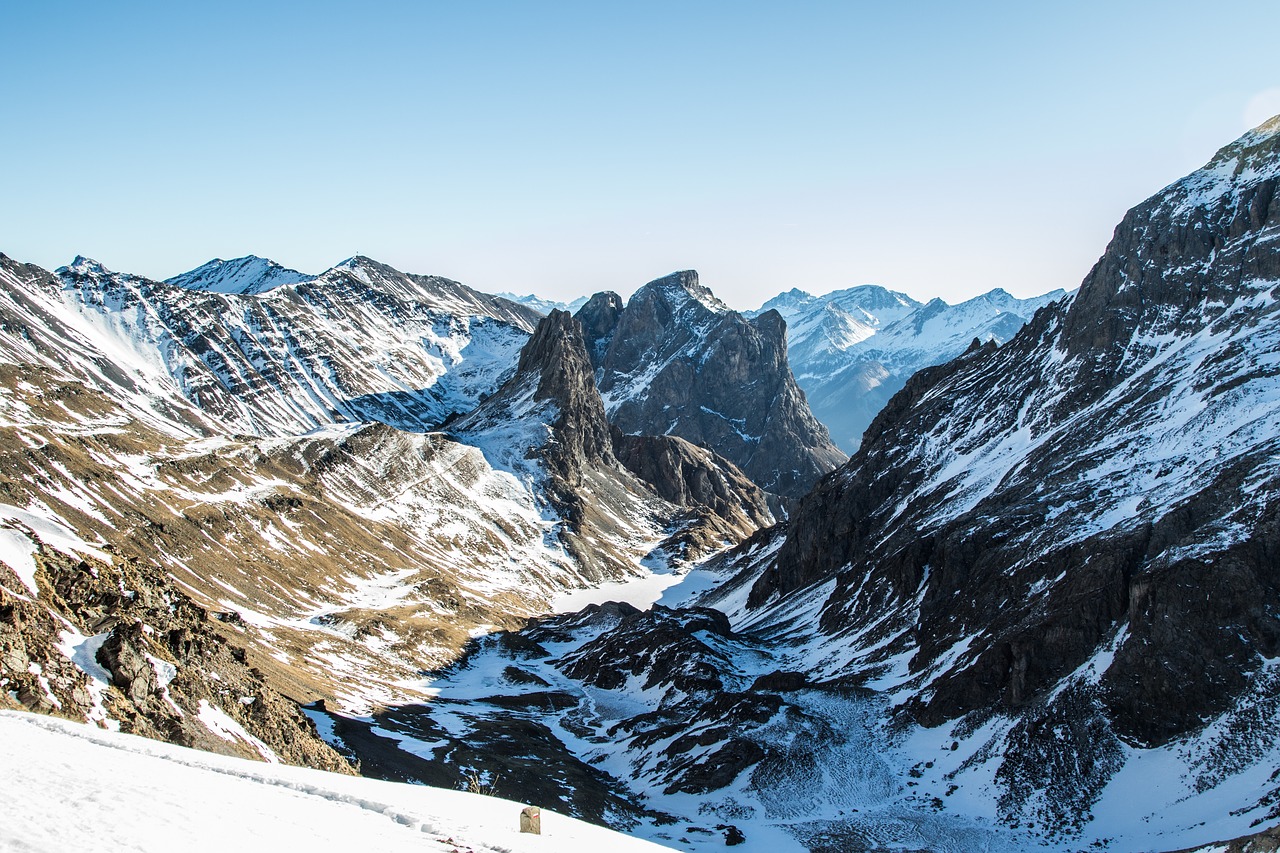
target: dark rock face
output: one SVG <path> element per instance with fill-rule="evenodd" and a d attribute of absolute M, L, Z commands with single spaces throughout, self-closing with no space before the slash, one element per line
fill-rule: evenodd
<path fill-rule="evenodd" d="M 552 425 L 556 438 L 548 452 L 549 457 L 556 460 L 562 476 L 571 477 L 577 465 L 594 462 L 609 462 L 613 460 L 610 432 L 603 405 L 595 385 L 580 326 L 568 312 L 554 309 L 538 326 L 530 340 L 521 351 L 517 367 L 517 378 L 532 373 L 539 377 L 533 399 L 553 402 L 559 417 Z"/>
<path fill-rule="evenodd" d="M 1274 203 L 1280 172 L 1280 119 L 1222 150 L 1209 165 L 1130 211 L 1074 300 L 1043 308 L 1007 345 L 977 345 L 951 363 L 918 372 L 873 422 L 858 453 L 801 500 L 776 560 L 755 583 L 750 603 L 757 607 L 834 577 L 820 617 L 823 632 L 857 636 L 847 655 L 849 672 L 879 672 L 892 655 L 912 652 L 903 708 L 926 726 L 994 709 L 1042 722 L 1015 730 L 1000 778 L 1008 793 L 1003 812 L 1016 815 L 1033 788 L 1060 790 L 1023 817 L 1068 829 L 1121 762 L 1118 751 L 1091 747 L 1112 738 L 1154 746 L 1200 731 L 1206 721 L 1237 714 L 1263 664 L 1280 650 L 1280 579 L 1273 556 L 1280 547 L 1280 475 L 1273 461 L 1280 446 L 1280 419 L 1271 403 L 1280 343 L 1276 289 L 1280 284 L 1280 206 Z M 1047 710 L 1040 705 L 1053 690 L 1065 690 Z M 1063 731 L 1074 732 L 1066 745 L 1049 743 Z"/>
<path fill-rule="evenodd" d="M 593 367 L 597 369 L 601 366 L 625 306 L 620 296 L 610 291 L 594 294 L 579 310 L 575 315 L 583 327 L 583 335 Z"/>
<path fill-rule="evenodd" d="M 599 545 L 610 528 L 608 513 L 600 514 L 600 498 L 617 503 L 640 503 L 644 488 L 621 468 L 613 454 L 610 429 L 592 374 L 579 323 L 568 313 L 555 309 L 539 325 L 520 352 L 515 374 L 473 411 L 450 424 L 450 428 L 465 441 L 478 440 L 491 431 L 507 430 L 514 424 L 524 424 L 528 434 L 518 440 L 529 442 L 524 455 L 542 462 L 544 496 L 566 522 L 561 539 L 590 579 L 597 580 L 625 575 L 629 563 Z"/>
<path fill-rule="evenodd" d="M 703 507 L 726 521 L 763 527 L 772 522 L 765 494 L 732 463 L 709 450 L 674 436 L 631 436 L 614 431 L 614 451 L 623 465 L 654 488 L 658 495 L 669 502 L 685 507 Z"/>
<path fill-rule="evenodd" d="M 606 689 L 614 689 L 622 685 L 629 676 L 643 676 L 642 687 L 671 686 L 686 694 L 696 694 L 711 698 L 724 688 L 719 673 L 729 662 L 696 636 L 698 630 L 721 636 L 731 634 L 729 622 L 722 612 L 708 609 L 677 611 L 658 606 L 653 609 L 624 617 L 619 626 L 585 645 L 560 664 L 562 671 L 581 682 Z"/>
<path fill-rule="evenodd" d="M 713 450 L 733 462 L 761 488 L 790 498 L 803 494 L 819 476 L 844 460 L 844 455 L 831 444 L 825 428 L 813 418 L 787 364 L 785 323 L 775 310 L 750 320 L 728 309 L 699 283 L 695 272 L 685 270 L 640 287 L 621 312 L 616 294 L 599 294 L 578 313 L 590 325 L 598 382 L 611 422 L 627 434 L 674 435 Z"/>

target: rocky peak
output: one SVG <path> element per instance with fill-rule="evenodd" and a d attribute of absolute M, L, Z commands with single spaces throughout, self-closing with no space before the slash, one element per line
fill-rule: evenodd
<path fill-rule="evenodd" d="M 536 430 L 529 433 L 536 446 L 527 447 L 528 453 L 544 459 L 551 467 L 555 476 L 570 486 L 578 483 L 584 466 L 615 465 L 609 426 L 587 354 L 580 324 L 566 311 L 556 309 L 541 320 L 520 351 L 514 373 L 473 411 L 452 422 L 449 427 L 460 434 L 504 429 L 512 422 L 532 419 L 545 423 L 545 435 Z"/>
<path fill-rule="evenodd" d="M 706 448 L 700 447 L 675 436 L 630 436 L 614 431 L 614 452 L 624 466 L 653 487 L 661 498 L 679 506 L 703 507 L 723 519 L 749 529 L 767 526 L 773 522 L 766 494 L 753 483 L 731 462 Z"/>
<path fill-rule="evenodd" d="M 588 352 L 594 367 L 600 368 L 624 309 L 624 302 L 618 294 L 611 292 L 602 292 L 593 295 L 578 311 L 575 316 L 581 325 Z"/>
<path fill-rule="evenodd" d="M 579 313 L 591 322 L 596 338 L 598 382 L 611 422 L 628 435 L 674 435 L 713 450 L 735 464 L 762 489 L 786 496 L 797 497 L 820 475 L 844 459 L 810 411 L 790 372 L 786 347 L 786 324 L 779 312 L 770 309 L 752 321 L 729 309 L 698 283 L 696 273 L 683 271 L 642 286 L 620 312 L 617 297 L 601 294 Z"/>
<path fill-rule="evenodd" d="M 459 282 L 440 276 L 404 273 L 386 264 L 358 255 L 340 263 L 303 285 L 306 300 L 326 305 L 353 302 L 368 302 L 380 312 L 393 315 L 424 310 L 457 318 L 490 317 L 530 333 L 543 315 L 533 308 L 475 290 Z"/>
<path fill-rule="evenodd" d="M 765 302 L 760 311 L 781 306 L 802 306 L 812 303 L 817 298 L 800 288 L 794 287 L 778 295 Z"/>
<path fill-rule="evenodd" d="M 698 273 L 692 269 L 672 273 L 648 283 L 633 294 L 632 299 L 651 300 L 662 300 L 673 313 L 679 312 L 690 299 L 694 300 L 710 311 L 721 313 L 728 311 L 728 306 L 716 297 L 712 291 L 700 284 Z"/>
<path fill-rule="evenodd" d="M 333 270 L 347 270 L 362 278 L 370 278 L 375 275 L 387 276 L 400 274 L 398 270 L 366 256 L 356 255 L 334 264 Z"/>
<path fill-rule="evenodd" d="M 57 270 L 58 275 L 64 271 L 83 276 L 108 276 L 113 273 L 98 261 L 81 255 L 76 255 L 71 264 Z"/>
<path fill-rule="evenodd" d="M 628 438 L 611 429 L 587 353 L 581 323 L 566 311 L 556 309 L 541 321 L 519 355 L 516 371 L 490 398 L 449 425 L 462 439 L 487 447 L 503 444 L 496 452 L 517 458 L 527 480 L 538 483 L 543 495 L 564 522 L 561 539 L 587 575 L 597 580 L 629 572 L 628 565 L 612 556 L 613 550 L 601 545 L 611 537 L 633 535 L 617 528 L 626 516 L 656 518 L 670 537 L 661 547 L 669 557 L 688 559 L 738 541 L 772 519 L 763 493 L 727 461 L 672 437 Z M 535 460 L 536 471 L 529 476 L 529 460 Z M 618 460 L 618 447 L 625 453 L 625 465 Z"/>
<path fill-rule="evenodd" d="M 750 324 L 760 332 L 781 345 L 781 351 L 785 353 L 786 347 L 787 326 L 785 320 L 779 311 L 770 309 L 749 320 Z"/>
<path fill-rule="evenodd" d="M 1280 278 L 1280 254 L 1255 250 L 1258 243 L 1280 231 L 1280 206 L 1274 203 L 1280 174 L 1280 115 L 1221 149 L 1207 165 L 1130 210 L 1116 229 L 1108 248 L 1083 282 L 1064 321 L 1062 340 L 1064 351 L 1079 360 L 1100 390 L 1124 379 L 1141 361 L 1133 347 L 1136 338 L 1193 333 L 1230 309 L 1241 298 L 1248 298 L 1254 289 Z"/>
<path fill-rule="evenodd" d="M 336 287 L 356 293 L 365 288 L 374 293 L 406 301 L 417 302 L 425 301 L 424 295 L 408 275 L 388 265 L 358 254 L 343 261 L 318 276 L 315 283 L 330 288 Z"/>
<path fill-rule="evenodd" d="M 555 309 L 541 321 L 520 354 L 515 382 L 521 382 L 526 375 L 538 377 L 533 399 L 553 402 L 559 415 L 555 424 L 557 453 L 570 453 L 584 460 L 599 461 L 613 458 L 609 430 L 602 401 L 594 382 L 593 371 L 579 322 L 566 311 Z"/>

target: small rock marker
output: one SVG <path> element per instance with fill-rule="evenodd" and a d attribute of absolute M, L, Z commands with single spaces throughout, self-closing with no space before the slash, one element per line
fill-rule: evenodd
<path fill-rule="evenodd" d="M 525 807 L 520 814 L 520 832 L 524 833 L 541 834 L 541 826 L 540 809 L 537 807 Z"/>

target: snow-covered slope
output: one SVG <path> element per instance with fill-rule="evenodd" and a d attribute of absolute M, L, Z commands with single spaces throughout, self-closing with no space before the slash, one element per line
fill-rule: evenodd
<path fill-rule="evenodd" d="M 552 618 L 515 634 L 500 633 L 480 639 L 463 662 L 433 676 L 431 705 L 386 710 L 363 720 L 315 714 L 335 744 L 378 761 L 376 772 L 457 785 L 463 766 L 509 781 L 548 804 L 687 850 L 717 850 L 734 837 L 746 853 L 813 850 L 931 850 L 939 853 L 1114 850 L 1172 850 L 1238 834 L 1254 821 L 1274 822 L 1266 805 L 1242 808 L 1267 782 L 1280 752 L 1273 729 L 1258 716 L 1213 727 L 1207 740 L 1146 749 L 1123 745 L 1118 755 L 1104 739 L 1076 759 L 1087 767 L 1103 762 L 1123 764 L 1078 828 L 1009 819 L 1010 779 L 1000 766 L 1003 761 L 1044 762 L 1043 777 L 1020 782 L 1046 801 L 1059 793 L 1043 780 L 1062 770 L 1055 756 L 1026 748 L 1008 717 L 995 716 L 929 729 L 896 723 L 894 679 L 826 678 L 820 666 L 840 647 L 798 643 L 818 615 L 820 599 L 800 597 L 762 617 L 738 619 L 735 632 L 721 613 L 703 608 L 637 610 L 615 602 Z M 1226 753 L 1249 766 L 1206 785 L 1207 771 Z M 683 604 L 698 582 L 667 588 L 662 603 Z M 1066 726 L 1049 734 L 1060 741 L 1090 737 Z"/>
<path fill-rule="evenodd" d="M 655 553 L 671 537 L 707 530 L 701 551 L 736 541 L 769 520 L 767 513 L 715 523 L 687 504 L 665 500 L 614 461 L 611 469 L 626 486 L 609 493 L 596 481 L 596 501 L 567 489 L 558 503 L 550 498 L 545 461 L 525 457 L 535 444 L 514 440 L 520 436 L 557 437 L 552 411 L 507 411 L 487 434 L 468 433 L 475 446 L 435 433 L 401 431 L 380 423 L 327 424 L 298 435 L 263 437 L 228 434 L 228 425 L 196 406 L 166 369 L 161 351 L 151 353 L 119 328 L 150 316 L 152 302 L 134 303 L 135 312 L 89 311 L 64 303 L 62 286 L 47 273 L 3 259 L 0 268 L 0 435 L 0 519 L 26 519 L 14 530 L 27 549 L 51 544 L 37 529 L 70 531 L 109 565 L 137 563 L 171 578 L 202 607 L 224 616 L 221 631 L 248 649 L 256 665 L 301 700 L 324 698 L 335 707 L 363 711 L 377 704 L 421 700 L 421 669 L 453 658 L 473 632 L 514 625 L 545 610 L 551 598 L 604 578 L 643 574 L 693 552 L 672 546 Z M 608 429 L 579 339 L 581 373 L 600 410 L 596 433 L 608 441 Z M 570 533 L 588 536 L 576 549 Z M 495 393 L 490 409 L 507 398 Z M 551 381 L 564 378 L 550 365 Z"/>
<path fill-rule="evenodd" d="M 766 302 L 755 315 L 774 308 L 782 314 L 788 325 L 788 354 L 796 380 L 805 393 L 814 415 L 827 426 L 836 445 L 848 453 L 856 451 L 863 433 L 880 410 L 916 370 L 948 361 L 963 352 L 974 339 L 1004 343 L 1040 308 L 1066 295 L 1060 290 L 1029 299 L 1016 299 L 1000 288 L 953 306 L 937 298 L 922 305 L 904 294 L 869 285 L 834 292 L 818 297 L 794 289 Z"/>
<path fill-rule="evenodd" d="M 240 849 L 348 853 L 354 850 L 456 853 L 597 853 L 602 850 L 641 853 L 665 848 L 544 810 L 541 814 L 541 835 L 519 832 L 521 802 L 473 793 L 338 776 L 317 771 L 223 757 L 45 717 L 0 711 L 0 805 L 6 818 L 0 824 L 0 848 L 38 853 L 127 849 L 147 853 Z"/>
<path fill-rule="evenodd" d="M 398 745 L 375 753 L 384 765 L 424 779 L 470 761 L 513 776 L 580 814 L 637 825 L 635 831 L 700 849 L 741 833 L 745 850 L 1175 850 L 1254 832 L 1280 819 L 1280 729 L 1277 725 L 1280 587 L 1274 555 L 1280 547 L 1280 300 L 1280 122 L 1279 118 L 1222 151 L 1209 166 L 1133 209 L 1075 297 L 1046 306 L 1004 345 L 989 341 L 914 376 L 873 424 L 859 453 L 802 500 L 786 524 L 763 532 L 666 591 L 662 603 L 704 605 L 676 610 L 599 606 L 479 640 L 461 663 L 429 675 L 437 702 L 353 721 L 332 716 L 334 742 L 361 751 L 375 735 Z"/>
<path fill-rule="evenodd" d="M 83 258 L 57 276 L 0 258 L 0 709 L 21 706 L 269 760 L 347 767 L 326 741 L 385 779 L 513 784 L 522 796 L 687 849 L 1125 850 L 1187 848 L 1280 820 L 1280 581 L 1274 556 L 1280 549 L 1280 118 L 1222 150 L 1210 165 L 1132 210 L 1077 295 L 1045 306 L 1004 344 L 1016 302 L 997 292 L 954 308 L 857 288 L 811 323 L 803 293 L 782 299 L 814 355 L 834 358 L 879 339 L 882 369 L 942 345 L 966 347 L 955 360 L 917 372 L 871 424 L 855 457 L 799 500 L 790 519 L 692 572 L 647 613 L 612 604 L 530 621 L 572 586 L 669 567 L 681 535 L 701 526 L 715 547 L 768 521 L 763 495 L 728 461 L 677 436 L 741 454 L 756 480 L 795 493 L 837 458 L 791 379 L 778 310 L 745 321 L 684 272 L 648 284 L 625 306 L 610 293 L 540 320 L 518 305 L 356 257 L 312 279 L 255 288 L 252 272 L 207 270 L 204 290 L 114 274 Z M 394 806 L 404 825 L 439 827 Z M 880 299 L 883 318 L 854 298 Z"/>
<path fill-rule="evenodd" d="M 558 809 L 627 829 L 630 833 L 692 852 L 722 850 L 728 841 L 747 853 L 813 850 L 914 849 L 1008 853 L 1026 849 L 1020 834 L 998 825 L 992 806 L 942 809 L 914 788 L 912 761 L 878 723 L 890 710 L 883 698 L 839 684 L 817 684 L 798 672 L 779 672 L 785 660 L 769 643 L 731 632 L 725 616 L 712 610 L 654 608 L 644 612 L 613 603 L 545 620 L 517 634 L 500 633 L 481 639 L 461 663 L 433 676 L 431 705 L 391 709 L 360 721 L 327 714 L 316 719 L 335 745 L 359 753 L 367 772 L 456 785 L 460 767 L 472 767 L 514 785 Z M 680 587 L 671 587 L 663 601 L 684 597 Z"/>

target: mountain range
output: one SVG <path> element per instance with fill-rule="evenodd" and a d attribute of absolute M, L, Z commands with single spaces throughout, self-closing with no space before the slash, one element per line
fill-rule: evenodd
<path fill-rule="evenodd" d="M 875 416 L 918 370 L 949 361 L 963 353 L 974 339 L 999 343 L 1009 340 L 1040 308 L 1067 296 L 1061 289 L 1034 298 L 1018 299 L 999 288 L 953 306 L 936 297 L 923 304 L 906 295 L 869 284 L 814 297 L 795 288 L 766 302 L 758 313 L 774 309 L 782 315 L 788 326 L 788 355 L 798 385 L 803 389 L 814 415 L 828 428 L 835 444 L 846 453 L 854 453 Z"/>
<path fill-rule="evenodd" d="M 410 275 L 359 256 L 312 277 L 255 257 L 213 262 L 164 283 L 110 271 L 83 257 L 54 272 L 0 257 L 0 709 L 35 711 L 230 755 L 443 787 L 501 786 L 521 799 L 682 849 L 1176 850 L 1258 832 L 1280 818 L 1280 730 L 1275 726 L 1280 590 L 1276 575 L 1280 252 L 1280 116 L 1222 149 L 1209 164 L 1130 210 L 1080 289 L 1022 301 L 997 290 L 953 307 L 866 285 L 816 298 L 793 289 L 747 315 L 727 308 L 690 270 L 548 313 L 438 277 Z M 567 613 L 556 603 L 594 588 L 594 603 Z M 643 587 L 640 607 L 608 597 Z"/>

